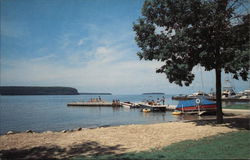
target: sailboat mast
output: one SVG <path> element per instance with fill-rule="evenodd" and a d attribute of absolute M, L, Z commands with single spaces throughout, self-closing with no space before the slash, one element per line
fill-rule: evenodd
<path fill-rule="evenodd" d="M 200 65 L 200 71 L 201 79 L 202 87 L 203 97 L 204 95 L 204 87 L 203 78 L 202 71 L 202 67 Z"/>

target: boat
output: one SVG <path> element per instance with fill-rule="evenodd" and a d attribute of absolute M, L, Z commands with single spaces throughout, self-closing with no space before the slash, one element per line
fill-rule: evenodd
<path fill-rule="evenodd" d="M 124 108 L 130 108 L 128 109 L 135 108 L 140 108 L 140 105 L 136 103 L 128 102 L 123 102 L 122 105 Z"/>
<path fill-rule="evenodd" d="M 139 103 L 139 104 L 142 109 L 141 111 L 143 111 L 143 109 L 150 109 L 150 111 L 155 112 L 165 112 L 167 109 L 167 105 L 163 105 L 155 103 L 141 102 L 143 103 Z"/>
<path fill-rule="evenodd" d="M 250 96 L 250 89 L 247 89 L 243 91 L 242 94 L 246 96 Z"/>
<path fill-rule="evenodd" d="M 181 111 L 175 110 L 176 111 L 172 112 L 172 115 L 181 115 L 183 113 Z"/>
<path fill-rule="evenodd" d="M 190 95 L 188 95 L 188 97 L 195 98 L 197 98 L 199 96 L 210 96 L 204 92 L 200 91 L 196 92 L 198 93 L 194 93 Z"/>
<path fill-rule="evenodd" d="M 246 90 L 238 93 L 235 92 L 235 88 L 229 80 L 225 80 L 224 85 L 223 83 L 224 87 L 222 88 L 221 99 L 222 101 L 233 102 L 250 102 L 250 90 Z M 196 99 L 202 96 L 203 97 L 208 100 L 216 101 L 216 93 L 212 91 L 214 90 L 212 88 L 210 94 L 207 94 L 201 91 L 199 91 L 190 95 L 183 95 L 173 96 L 172 99 L 175 100 L 189 100 Z"/>
<path fill-rule="evenodd" d="M 222 98 L 230 98 L 235 96 L 236 94 L 237 93 L 233 90 L 235 90 L 232 84 L 229 80 L 230 79 L 226 79 L 224 83 L 224 86 L 222 92 Z"/>
<path fill-rule="evenodd" d="M 197 98 L 202 96 L 207 98 L 208 99 L 211 97 L 206 93 L 201 91 L 197 91 L 199 92 L 188 95 L 183 95 L 181 94 L 177 96 L 173 96 L 172 99 L 175 100 L 188 100 L 197 99 Z"/>
<path fill-rule="evenodd" d="M 145 108 L 141 110 L 143 111 L 141 112 L 151 112 L 151 110 L 147 108 Z"/>
<path fill-rule="evenodd" d="M 130 102 L 123 102 L 122 105 L 124 108 L 132 108 L 132 105 L 134 105 Z"/>
<path fill-rule="evenodd" d="M 216 110 L 216 102 L 208 100 L 202 97 L 201 97 L 199 98 L 198 98 L 190 100 L 186 100 L 180 101 L 176 108 L 176 110 L 186 113 L 197 113 L 199 114 L 200 112 L 204 113 L 204 111 L 209 112 L 215 112 Z"/>

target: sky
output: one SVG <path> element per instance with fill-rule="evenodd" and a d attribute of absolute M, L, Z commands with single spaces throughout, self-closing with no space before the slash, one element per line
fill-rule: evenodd
<path fill-rule="evenodd" d="M 140 94 L 146 92 L 162 92 L 168 94 L 187 94 L 202 90 L 208 92 L 215 87 L 215 75 L 214 71 L 206 72 L 199 66 L 194 68 L 193 72 L 197 76 L 190 87 L 180 87 L 174 84 L 169 83 L 164 74 L 155 73 L 156 68 L 160 67 L 163 63 L 155 61 L 141 61 L 136 54 L 140 50 L 137 46 L 135 40 L 135 33 L 132 28 L 133 24 L 141 15 L 141 10 L 144 0 L 20 0 L 0 0 L 1 6 L 1 25 L 0 84 L 2 86 L 63 86 L 74 87 L 80 92 L 107 92 L 115 94 Z M 222 83 L 227 79 L 231 80 L 232 85 L 236 87 L 236 91 L 241 91 L 250 87 L 249 82 L 232 80 L 230 75 L 223 74 Z"/>

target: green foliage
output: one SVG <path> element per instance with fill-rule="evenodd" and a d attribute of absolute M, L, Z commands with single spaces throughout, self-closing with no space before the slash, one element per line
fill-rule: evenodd
<path fill-rule="evenodd" d="M 146 159 L 249 159 L 250 157 L 249 152 L 250 152 L 249 148 L 250 144 L 250 131 L 239 131 L 237 132 L 233 132 L 205 138 L 198 140 L 189 140 L 173 144 L 162 149 L 135 153 L 129 153 L 118 155 L 110 155 L 91 157 L 82 157 L 74 158 L 75 160 L 86 159 L 110 159 L 108 160 L 115 159 L 133 160 Z"/>
<path fill-rule="evenodd" d="M 194 78 L 194 74 L 192 72 L 193 67 L 199 64 L 207 70 L 218 69 L 223 69 L 227 73 L 233 73 L 235 80 L 240 77 L 244 80 L 247 80 L 249 68 L 249 28 L 250 16 L 246 13 L 242 13 L 243 7 L 248 2 L 244 0 L 211 0 L 207 1 L 199 0 L 180 0 L 176 1 L 172 0 L 146 0 L 142 9 L 142 17 L 134 24 L 133 28 L 136 33 L 135 39 L 138 45 L 142 50 L 136 54 L 142 59 L 162 61 L 166 63 L 161 68 L 157 69 L 156 73 L 165 73 L 170 82 L 173 82 L 181 86 L 191 84 Z"/>

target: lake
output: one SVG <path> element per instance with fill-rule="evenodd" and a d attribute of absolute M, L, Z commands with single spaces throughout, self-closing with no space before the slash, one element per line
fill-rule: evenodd
<path fill-rule="evenodd" d="M 79 127 L 84 128 L 93 128 L 103 126 L 112 126 L 128 124 L 144 124 L 159 123 L 173 121 L 178 121 L 184 119 L 191 119 L 195 116 L 190 117 L 184 116 L 175 116 L 171 115 L 171 112 L 156 112 L 144 113 L 137 109 L 130 109 L 119 107 L 67 107 L 67 103 L 78 101 L 86 101 L 92 98 L 97 98 L 99 95 L 52 95 L 46 96 L 0 96 L 0 134 L 3 134 L 9 131 L 20 132 L 31 130 L 39 132 L 50 130 L 51 131 L 56 131 L 74 129 Z M 140 102 L 146 99 L 153 99 L 155 100 L 162 97 L 162 95 L 101 95 L 101 98 L 107 101 L 111 101 L 114 99 L 118 99 L 122 101 Z M 172 95 L 165 95 L 167 104 L 176 104 L 179 102 L 171 100 Z"/>

